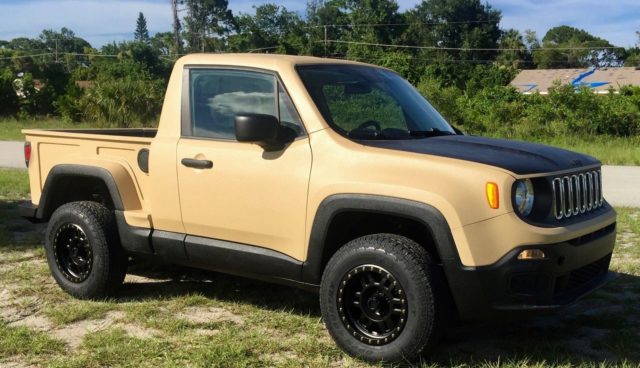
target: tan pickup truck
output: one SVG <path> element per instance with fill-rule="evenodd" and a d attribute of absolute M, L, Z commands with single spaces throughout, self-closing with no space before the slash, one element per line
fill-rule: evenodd
<path fill-rule="evenodd" d="M 388 69 L 347 61 L 293 56 L 224 54 L 187 56 L 177 61 L 169 82 L 158 129 L 86 130 L 24 130 L 32 202 L 22 206 L 23 215 L 37 221 L 49 221 L 45 247 L 52 276 L 65 291 L 79 298 L 100 298 L 113 294 L 124 279 L 128 263 L 147 257 L 174 263 L 289 284 L 319 291 L 323 320 L 338 345 L 350 354 L 369 360 L 395 361 L 414 358 L 435 340 L 452 314 L 469 321 L 525 311 L 552 310 L 574 301 L 607 282 L 608 270 L 616 234 L 616 213 L 603 198 L 600 162 L 589 156 L 542 145 L 464 135 L 450 125 L 410 84 Z"/>

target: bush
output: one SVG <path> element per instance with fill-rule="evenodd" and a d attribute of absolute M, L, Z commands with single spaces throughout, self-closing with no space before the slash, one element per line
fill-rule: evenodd
<path fill-rule="evenodd" d="M 539 138 L 570 135 L 588 137 L 596 135 L 615 136 L 632 136 L 640 134 L 640 87 L 624 87 L 618 93 L 613 91 L 607 95 L 598 95 L 587 89 L 576 90 L 570 85 L 557 85 L 551 88 L 548 95 L 522 95 L 510 86 L 492 86 L 481 89 L 475 92 L 463 91 L 455 87 L 444 87 L 436 80 L 426 77 L 418 85 L 419 91 L 454 125 L 472 134 L 481 134 L 517 138 Z"/>
<path fill-rule="evenodd" d="M 14 75 L 9 69 L 5 69 L 0 72 L 0 116 L 11 116 L 16 114 L 18 110 L 18 97 L 15 90 L 13 86 Z"/>
<path fill-rule="evenodd" d="M 142 79 L 130 77 L 119 79 L 104 79 L 97 82 L 95 86 L 88 91 L 82 100 L 86 119 L 96 121 L 105 126 L 125 128 L 135 126 L 146 126 L 159 115 L 162 106 L 163 88 L 163 82 L 148 78 Z"/>
<path fill-rule="evenodd" d="M 82 99 L 83 93 L 82 89 L 75 84 L 75 82 L 70 82 L 65 91 L 65 93 L 59 96 L 54 103 L 55 110 L 66 122 L 78 122 L 82 120 L 83 114 L 83 110 Z"/>

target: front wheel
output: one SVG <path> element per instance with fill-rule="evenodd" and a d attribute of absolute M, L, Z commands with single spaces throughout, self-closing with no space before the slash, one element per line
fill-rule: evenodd
<path fill-rule="evenodd" d="M 75 297 L 82 299 L 101 299 L 112 295 L 122 283 L 126 274 L 127 258 L 119 242 L 113 213 L 99 203 L 83 201 L 70 203 L 60 206 L 52 215 L 48 226 L 45 245 L 45 249 L 50 270 L 55 280 L 63 290 Z"/>
<path fill-rule="evenodd" d="M 338 345 L 349 354 L 368 361 L 396 362 L 415 359 L 426 346 L 433 343 L 440 332 L 442 283 L 441 276 L 426 250 L 410 239 L 392 234 L 374 234 L 355 239 L 339 249 L 330 260 L 323 274 L 320 291 L 320 304 L 324 321 L 330 333 Z"/>

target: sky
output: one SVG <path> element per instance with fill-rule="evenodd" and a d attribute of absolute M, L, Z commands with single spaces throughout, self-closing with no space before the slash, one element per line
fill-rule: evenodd
<path fill-rule="evenodd" d="M 138 12 L 143 12 L 148 22 L 148 28 L 151 34 L 172 29 L 170 0 L 0 0 L 0 40 L 8 40 L 18 37 L 37 37 L 42 30 L 51 28 L 55 30 L 66 27 L 74 31 L 76 35 L 85 39 L 95 47 L 99 47 L 111 41 L 120 41 L 132 39 Z M 533 28 L 541 39 L 549 28 L 560 25 L 568 25 L 586 30 L 593 35 L 606 39 L 617 46 L 631 47 L 639 40 L 635 32 L 640 30 L 640 0 L 487 0 L 491 6 L 502 11 L 501 28 L 514 28 L 522 31 Z M 235 14 L 240 12 L 251 13 L 253 6 L 265 3 L 276 3 L 304 15 L 306 0 L 229 0 L 229 6 Z M 397 0 L 401 10 L 412 9 L 420 0 Z"/>

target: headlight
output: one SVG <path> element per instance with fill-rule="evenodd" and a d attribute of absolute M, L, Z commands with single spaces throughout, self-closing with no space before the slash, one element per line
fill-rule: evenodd
<path fill-rule="evenodd" d="M 520 180 L 516 183 L 514 197 L 515 208 L 518 213 L 523 216 L 528 216 L 532 211 L 534 203 L 534 192 L 533 185 L 530 179 L 523 179 L 525 180 Z"/>

